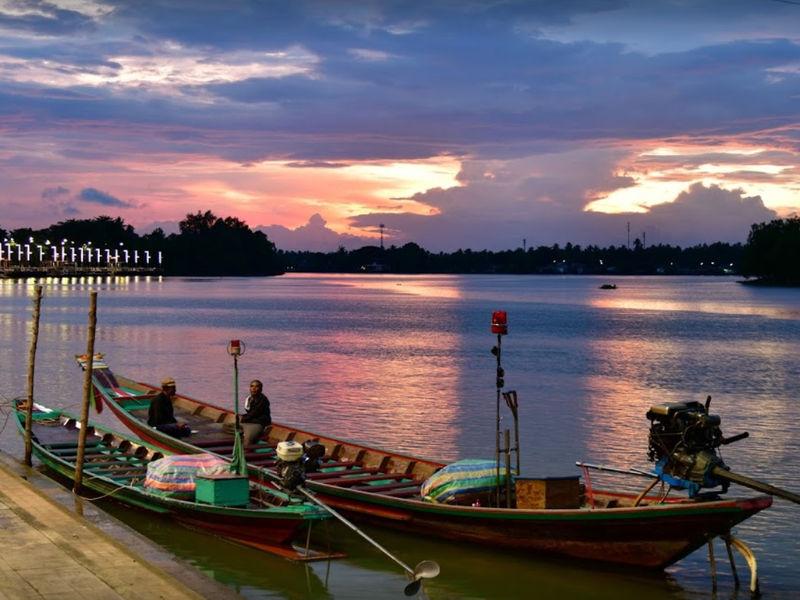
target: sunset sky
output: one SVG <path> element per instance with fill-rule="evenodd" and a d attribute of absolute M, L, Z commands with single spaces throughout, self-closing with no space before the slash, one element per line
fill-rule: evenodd
<path fill-rule="evenodd" d="M 496 249 L 559 243 L 625 244 L 630 221 L 632 239 L 646 233 L 647 243 L 687 244 L 745 240 L 751 224 L 800 212 L 800 0 L 468 0 L 416 1 L 117 0 L 0 0 L 0 228 L 43 227 L 63 219 L 120 216 L 143 234 L 158 226 L 171 233 L 187 213 L 202 210 L 239 218 L 264 231 L 282 248 L 325 250 L 375 243 L 379 223 L 385 223 L 387 245 L 414 241 L 431 250 Z"/>

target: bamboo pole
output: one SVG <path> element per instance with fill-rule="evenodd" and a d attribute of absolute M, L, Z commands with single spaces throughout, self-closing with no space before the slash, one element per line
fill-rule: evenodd
<path fill-rule="evenodd" d="M 90 303 L 87 340 L 87 359 L 84 377 L 84 385 L 81 418 L 81 427 L 79 433 L 79 439 L 77 451 L 75 477 L 73 491 L 78 494 L 82 484 L 84 455 L 88 424 L 88 416 L 91 394 L 93 393 L 92 378 L 96 324 L 97 292 L 93 290 L 90 294 Z"/>
<path fill-rule="evenodd" d="M 41 302 L 42 294 L 42 285 L 36 285 L 33 302 L 34 306 L 32 320 L 32 335 L 29 353 L 28 376 L 28 393 L 25 424 L 25 465 L 32 466 L 32 417 L 34 398 L 34 385 L 35 359 L 38 340 Z"/>

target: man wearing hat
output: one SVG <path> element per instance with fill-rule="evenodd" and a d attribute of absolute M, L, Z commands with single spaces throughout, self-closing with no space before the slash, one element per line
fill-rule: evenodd
<path fill-rule="evenodd" d="M 148 425 L 149 425 L 171 436 L 180 438 L 185 437 L 191 434 L 191 430 L 189 426 L 184 423 L 178 423 L 174 416 L 172 400 L 176 393 L 176 388 L 175 379 L 168 377 L 163 379 L 161 383 L 162 389 L 160 393 L 151 402 L 148 413 Z"/>

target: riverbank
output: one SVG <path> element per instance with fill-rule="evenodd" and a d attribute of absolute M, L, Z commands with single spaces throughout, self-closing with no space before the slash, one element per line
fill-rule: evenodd
<path fill-rule="evenodd" d="M 0 545 L 9 551 L 0 554 L 0 597 L 16 598 L 153 598 L 188 599 L 239 597 L 227 588 L 209 579 L 102 512 L 96 506 L 73 495 L 35 470 L 27 467 L 6 454 L 0 453 Z"/>

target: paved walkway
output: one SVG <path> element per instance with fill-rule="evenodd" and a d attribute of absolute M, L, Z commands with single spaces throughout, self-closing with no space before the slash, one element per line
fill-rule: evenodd
<path fill-rule="evenodd" d="M 216 583 L 209 581 L 207 589 L 197 593 L 141 556 L 132 552 L 81 516 L 71 512 L 34 487 L 6 460 L 0 462 L 0 600 L 41 598 L 65 600 L 114 599 L 195 599 L 217 595 Z M 30 477 L 39 476 L 34 471 Z"/>

